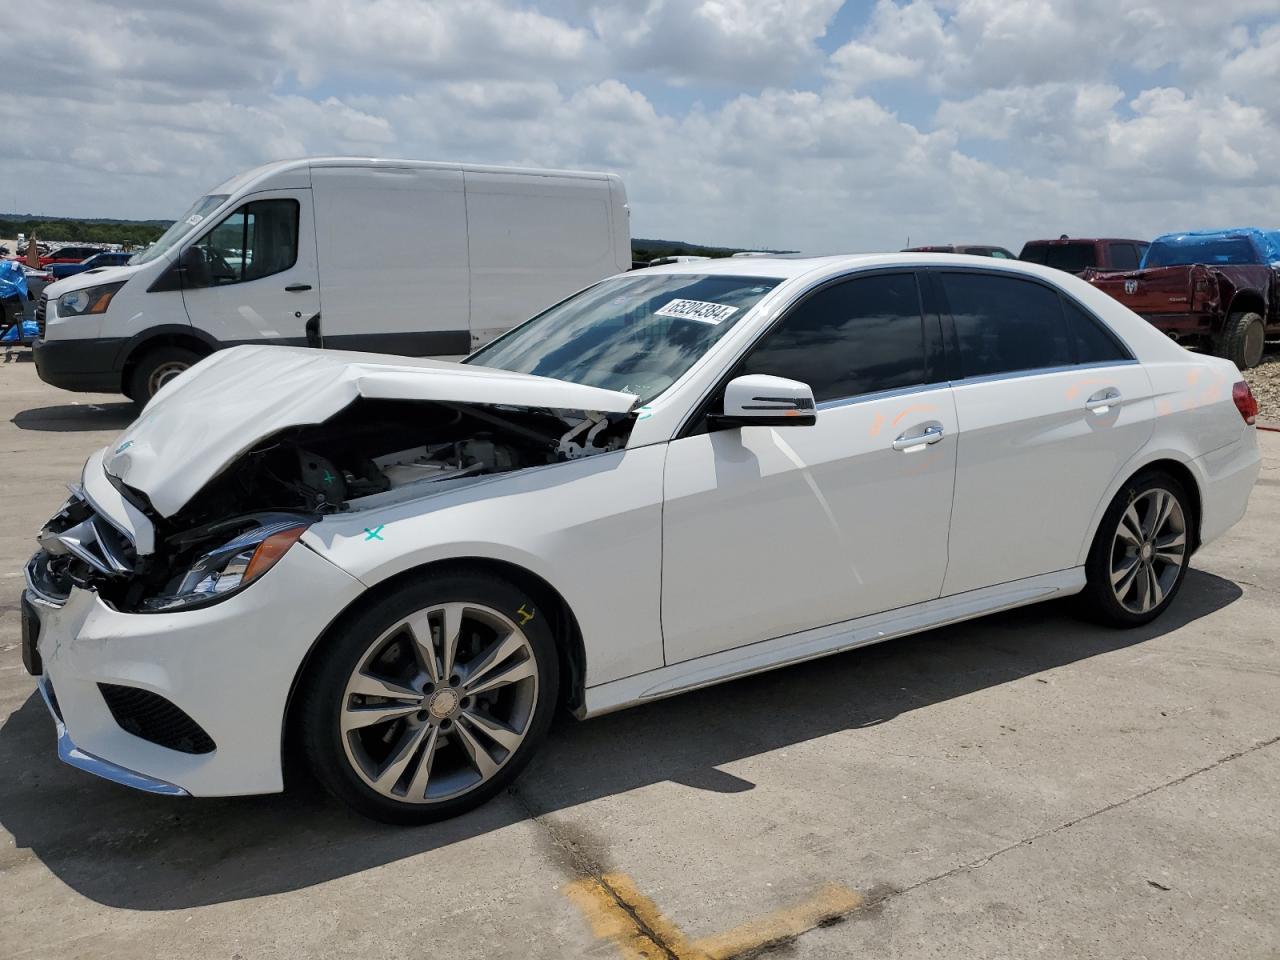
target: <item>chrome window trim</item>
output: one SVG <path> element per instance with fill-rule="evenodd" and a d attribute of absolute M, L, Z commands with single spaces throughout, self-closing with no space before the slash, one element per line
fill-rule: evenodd
<path fill-rule="evenodd" d="M 1097 362 L 1082 364 L 1070 364 L 1036 368 L 1025 370 L 982 375 L 948 381 L 948 385 L 955 387 L 1005 380 L 1020 379 L 1032 376 L 1038 376 L 1082 370 L 1088 370 L 1122 366 L 1132 366 L 1139 365 L 1139 361 L 1131 359 Z"/>
<path fill-rule="evenodd" d="M 946 380 L 932 383 L 911 385 L 906 387 L 894 388 L 827 400 L 816 404 L 816 410 L 834 409 L 856 404 L 912 394 L 931 392 L 952 387 L 954 385 Z"/>

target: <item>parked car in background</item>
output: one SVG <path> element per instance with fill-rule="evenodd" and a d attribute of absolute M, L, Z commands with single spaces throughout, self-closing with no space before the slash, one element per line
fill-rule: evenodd
<path fill-rule="evenodd" d="M 58 757 L 91 773 L 163 795 L 242 795 L 283 789 L 282 743 L 297 744 L 320 781 L 361 812 L 392 822 L 415 823 L 460 814 L 505 789 L 537 749 L 562 704 L 582 718 L 993 612 L 1074 594 L 1105 624 L 1136 628 L 1163 614 L 1180 591 L 1193 553 L 1241 520 L 1260 467 L 1254 398 L 1231 362 L 1189 353 L 1079 278 L 1025 263 L 917 254 L 791 259 L 768 257 L 666 265 L 607 278 L 558 304 L 458 364 L 259 345 L 221 351 L 163 388 L 132 427 L 86 461 L 71 498 L 41 532 L 22 598 L 23 659 L 57 721 Z"/>
<path fill-rule="evenodd" d="M 1057 239 L 1033 240 L 1024 245 L 1018 259 L 1047 266 L 1079 275 L 1088 269 L 1103 270 L 1130 270 L 1137 269 L 1148 246 L 1146 241 L 1115 238 L 1069 238 L 1064 236 Z"/>
<path fill-rule="evenodd" d="M 103 247 L 86 245 L 80 246 L 66 245 L 52 250 L 39 256 L 39 261 L 41 268 L 54 264 L 76 264 L 103 251 Z"/>
<path fill-rule="evenodd" d="M 120 266 L 127 264 L 132 255 L 130 253 L 111 251 L 100 251 L 77 263 L 54 262 L 49 265 L 48 271 L 55 280 L 60 280 L 78 274 L 105 267 Z"/>
<path fill-rule="evenodd" d="M 960 245 L 929 245 L 906 248 L 901 252 L 918 252 L 949 253 L 989 257 L 1000 259 L 1016 259 L 1010 251 L 1002 247 L 990 245 L 970 244 L 962 244 Z"/>
<path fill-rule="evenodd" d="M 1225 357 L 1244 370 L 1260 363 L 1267 339 L 1280 338 L 1280 231 L 1266 231 L 1255 228 L 1236 228 L 1161 235 L 1151 243 L 1139 269 L 1118 273 L 1086 272 L 1085 278 L 1179 342 Z"/>
<path fill-rule="evenodd" d="M 157 242 L 124 265 L 69 278 L 51 285 L 38 313 L 42 334 L 33 351 L 38 373 L 46 382 L 69 390 L 119 392 L 144 403 L 165 383 L 216 350 L 239 343 L 309 344 L 402 355 L 461 357 L 508 329 L 601 278 L 631 267 L 629 212 L 622 180 L 612 174 L 382 159 L 333 157 L 280 161 L 242 172 L 197 201 Z"/>

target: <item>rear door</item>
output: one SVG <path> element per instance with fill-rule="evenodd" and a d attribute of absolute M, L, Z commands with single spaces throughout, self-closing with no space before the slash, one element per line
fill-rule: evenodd
<path fill-rule="evenodd" d="M 305 343 L 305 321 L 321 308 L 314 240 L 310 191 L 304 189 L 271 190 L 252 195 L 190 245 L 203 267 L 199 274 L 190 269 L 183 271 L 183 299 L 190 322 L 224 344 L 252 342 Z"/>
<path fill-rule="evenodd" d="M 816 426 L 775 428 L 758 426 L 708 431 L 703 420 L 692 433 L 669 444 L 664 481 L 662 593 L 663 634 L 667 662 L 672 663 L 937 597 L 944 578 L 956 450 L 956 418 L 950 391 L 935 360 L 941 333 L 936 313 L 923 318 L 916 275 L 908 270 L 841 280 L 814 293 L 791 309 L 759 342 L 729 376 L 751 373 L 773 374 L 809 383 L 818 406 Z"/>
<path fill-rule="evenodd" d="M 948 344 L 959 434 L 955 491 L 949 540 L 950 560 L 942 594 L 947 595 L 1074 567 L 1095 510 L 1118 472 L 1151 436 L 1153 404 L 1148 376 L 1123 345 L 1097 318 L 1052 286 L 1037 280 L 985 272 L 938 270 L 931 275 L 945 307 L 944 329 Z"/>

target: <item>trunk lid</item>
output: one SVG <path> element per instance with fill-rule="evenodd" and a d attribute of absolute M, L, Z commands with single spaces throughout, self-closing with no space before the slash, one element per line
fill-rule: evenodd
<path fill-rule="evenodd" d="M 435 360 L 277 346 L 242 346 L 215 353 L 162 389 L 145 408 L 139 418 L 117 438 L 103 457 L 103 469 L 126 485 L 145 494 L 156 511 L 167 518 L 182 509 L 192 496 L 239 456 L 265 438 L 287 428 L 322 423 L 360 397 L 623 413 L 630 412 L 637 398 L 632 395 L 564 381 L 484 367 Z"/>

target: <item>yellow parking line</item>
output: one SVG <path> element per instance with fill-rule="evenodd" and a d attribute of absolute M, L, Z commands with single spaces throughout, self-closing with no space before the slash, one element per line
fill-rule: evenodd
<path fill-rule="evenodd" d="M 610 873 L 598 878 L 584 878 L 566 885 L 564 893 L 586 918 L 595 937 L 612 943 L 624 960 L 728 960 L 772 944 L 789 940 L 818 926 L 846 916 L 864 905 L 866 900 L 857 893 L 837 884 L 827 884 L 814 896 L 794 906 L 785 908 L 722 933 L 691 941 L 678 926 L 664 916 L 651 899 L 642 894 L 628 874 Z"/>
<path fill-rule="evenodd" d="M 827 884 L 813 897 L 795 906 L 779 910 L 762 918 L 745 923 L 727 932 L 697 940 L 694 946 L 701 954 L 713 960 L 724 960 L 798 936 L 822 924 L 841 918 L 864 905 L 864 897 L 838 884 Z"/>

